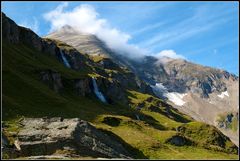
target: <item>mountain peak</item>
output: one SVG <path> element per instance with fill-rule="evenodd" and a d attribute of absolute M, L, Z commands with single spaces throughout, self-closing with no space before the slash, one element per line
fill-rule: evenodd
<path fill-rule="evenodd" d="M 63 25 L 65 26 L 61 27 L 61 29 L 66 30 L 70 30 L 71 31 L 75 30 L 72 26 L 68 25 Z"/>
<path fill-rule="evenodd" d="M 88 33 L 81 32 L 80 29 L 77 28 L 73 26 L 68 25 L 64 25 L 59 29 L 54 32 L 49 34 L 50 35 L 44 36 L 47 38 L 59 40 L 68 44 L 72 46 L 82 53 L 89 54 L 97 54 L 106 55 L 108 58 L 109 52 L 104 42 L 99 39 L 96 35 Z"/>
<path fill-rule="evenodd" d="M 56 30 L 49 34 L 50 35 L 61 34 L 65 35 L 63 34 L 71 34 L 72 35 L 73 34 L 80 33 L 78 30 L 73 27 L 69 25 L 65 25 L 60 28 Z"/>

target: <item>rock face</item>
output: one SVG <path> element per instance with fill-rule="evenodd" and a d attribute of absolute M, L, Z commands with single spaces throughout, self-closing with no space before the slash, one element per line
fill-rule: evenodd
<path fill-rule="evenodd" d="M 42 81 L 49 85 L 50 88 L 53 88 L 54 91 L 58 92 L 63 88 L 61 76 L 59 73 L 49 70 L 44 71 L 40 72 L 41 78 Z"/>
<path fill-rule="evenodd" d="M 130 158 L 128 152 L 124 148 L 122 144 L 114 140 L 106 134 L 99 130 L 94 127 L 87 122 L 76 118 L 72 119 L 54 118 L 49 119 L 47 118 L 26 118 L 21 123 L 23 126 L 18 135 L 18 144 L 20 148 L 20 152 L 22 156 L 28 156 L 49 155 L 53 154 L 57 150 L 65 149 L 69 149 L 74 150 L 76 155 L 86 155 L 95 157 L 118 158 Z"/>
<path fill-rule="evenodd" d="M 109 81 L 108 79 L 100 78 L 96 80 L 100 89 L 106 97 L 108 99 L 107 102 L 111 103 L 118 102 L 122 104 L 127 105 L 128 103 L 128 99 L 124 90 L 124 88 L 122 88 L 121 84 L 116 81 Z"/>
<path fill-rule="evenodd" d="M 94 35 L 82 33 L 74 29 L 73 27 L 69 26 L 63 26 L 62 28 L 46 36 L 47 39 L 54 39 L 59 40 L 67 44 L 72 46 L 78 50 L 80 52 L 84 54 L 88 54 L 93 57 L 104 57 L 104 59 L 98 60 L 100 61 L 90 62 L 91 65 L 96 65 L 94 66 L 101 67 L 95 69 L 97 73 L 105 77 L 109 77 L 119 82 L 123 88 L 133 88 L 145 93 L 153 94 L 151 87 L 145 82 L 140 80 L 136 75 L 135 73 L 128 70 L 124 71 L 123 68 L 127 69 L 126 68 L 126 64 L 119 61 L 118 56 L 115 52 L 110 49 L 105 43 L 100 40 Z M 110 73 L 106 73 L 105 69 L 106 69 L 112 72 Z"/>
<path fill-rule="evenodd" d="M 91 94 L 91 88 L 90 88 L 92 83 L 90 78 L 81 78 L 83 79 L 78 79 L 74 80 L 75 88 L 77 92 L 78 95 L 85 96 L 89 94 Z"/>
<path fill-rule="evenodd" d="M 15 22 L 8 18 L 6 16 L 3 12 L 2 15 L 3 29 L 3 38 L 9 42 L 14 43 L 16 43 L 23 42 L 32 46 L 41 51 L 42 50 L 42 46 L 43 42 L 41 38 L 32 31 L 30 29 L 23 27 L 17 26 Z"/>
<path fill-rule="evenodd" d="M 18 43 L 19 41 L 19 29 L 15 22 L 9 19 L 7 19 L 5 14 L 1 12 L 2 16 L 2 37 L 6 39 L 9 42 L 14 43 Z"/>
<path fill-rule="evenodd" d="M 146 56 L 142 62 L 130 62 L 135 69 L 136 73 L 144 80 L 154 85 L 160 82 L 167 88 L 169 92 L 176 92 L 183 93 L 189 91 L 194 93 L 198 93 L 202 98 L 208 98 L 210 93 L 217 92 L 222 92 L 226 91 L 227 87 L 226 80 L 238 81 L 238 77 L 225 71 L 208 67 L 207 67 L 192 63 L 182 59 L 162 58 L 160 60 L 154 57 Z"/>
<path fill-rule="evenodd" d="M 134 69 L 135 73 L 142 79 L 146 81 L 151 84 L 153 88 L 157 91 L 156 95 L 161 98 L 165 99 L 166 93 L 168 92 L 167 98 L 169 103 L 174 107 L 179 109 L 182 112 L 190 116 L 196 120 L 200 121 L 216 126 L 224 132 L 225 131 L 216 124 L 216 120 L 219 114 L 224 113 L 235 111 L 238 111 L 239 103 L 238 98 L 239 100 L 239 78 L 235 75 L 223 70 L 217 69 L 196 64 L 187 61 L 182 59 L 174 59 L 165 57 L 165 58 L 158 59 L 154 57 L 147 56 L 140 63 L 138 62 L 128 61 Z M 224 133 L 232 139 L 237 146 L 238 142 L 239 133 Z M 184 102 L 183 103 L 178 105 L 178 101 Z"/>

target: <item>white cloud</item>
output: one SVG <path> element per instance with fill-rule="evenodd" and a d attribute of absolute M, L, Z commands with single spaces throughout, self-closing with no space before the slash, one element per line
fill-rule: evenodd
<path fill-rule="evenodd" d="M 55 9 L 45 14 L 44 13 L 44 18 L 51 23 L 51 27 L 50 32 L 51 32 L 60 28 L 65 25 L 69 25 L 82 32 L 96 35 L 98 38 L 105 42 L 107 46 L 113 50 L 117 51 L 119 53 L 127 56 L 130 58 L 143 57 L 141 56 L 147 55 L 148 51 L 144 49 L 142 49 L 135 45 L 127 43 L 131 38 L 132 37 L 128 34 L 123 32 L 111 26 L 110 26 L 109 22 L 105 19 L 99 18 L 99 15 L 94 8 L 90 5 L 81 5 L 74 8 L 73 10 L 69 11 L 64 11 L 64 10 L 68 5 L 69 4 L 65 2 L 60 5 Z"/>
<path fill-rule="evenodd" d="M 157 59 L 158 57 L 158 61 L 154 64 L 158 66 L 159 64 L 163 64 L 168 62 L 172 60 L 173 59 L 187 59 L 182 55 L 178 54 L 173 50 L 162 50 L 162 51 L 154 55 Z"/>
<path fill-rule="evenodd" d="M 185 57 L 176 53 L 174 50 L 164 50 L 155 55 L 157 58 L 167 57 L 175 59 L 185 59 Z"/>
<path fill-rule="evenodd" d="M 35 32 L 36 33 L 40 32 L 39 31 L 39 22 L 38 21 L 34 16 L 33 20 L 34 21 L 30 23 L 27 21 L 23 21 L 23 22 L 19 24 L 19 26 L 23 26 L 24 27 L 29 28 Z"/>

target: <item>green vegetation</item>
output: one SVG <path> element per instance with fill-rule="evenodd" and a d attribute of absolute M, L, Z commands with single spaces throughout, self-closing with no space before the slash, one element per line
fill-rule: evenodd
<path fill-rule="evenodd" d="M 221 125 L 226 127 L 223 128 L 230 129 L 234 132 L 237 132 L 239 121 L 238 123 L 237 115 L 239 115 L 235 112 L 230 112 L 226 113 L 223 113 L 218 115 L 218 117 L 216 121 L 217 121 L 220 126 L 221 123 Z M 231 121 L 229 122 L 227 118 L 229 116 L 231 117 Z"/>
<path fill-rule="evenodd" d="M 89 69 L 85 70 L 76 71 L 67 68 L 54 57 L 46 53 L 41 53 L 33 49 L 22 44 L 15 45 L 11 44 L 3 43 L 3 111 L 3 120 L 6 127 L 6 135 L 13 143 L 14 139 L 13 132 L 17 133 L 21 127 L 18 123 L 20 118 L 29 117 L 45 117 L 43 116 L 71 118 L 76 117 L 90 122 L 98 128 L 112 135 L 120 140 L 124 140 L 128 145 L 127 148 L 132 154 L 136 158 L 165 159 L 238 159 L 235 151 L 225 151 L 204 146 L 211 140 L 211 145 L 219 147 L 218 140 L 224 138 L 217 130 L 212 127 L 202 123 L 192 122 L 192 119 L 171 108 L 161 100 L 150 95 L 137 92 L 133 90 L 128 90 L 127 93 L 131 108 L 118 104 L 103 104 L 92 95 L 85 97 L 76 95 L 72 89 L 70 83 L 73 79 L 85 78 L 91 76 L 102 76 Z M 49 70 L 60 73 L 65 87 L 63 91 L 56 92 L 50 88 L 47 84 L 43 83 L 39 72 Z M 167 143 L 165 141 L 179 133 L 175 129 L 178 128 L 184 136 L 191 138 L 195 142 L 199 141 L 199 145 L 189 146 L 175 146 Z M 231 149 L 233 143 L 223 139 L 225 149 Z M 142 106 L 142 110 L 136 110 L 136 106 Z M 137 114 L 140 118 L 140 120 L 135 119 Z M 58 153 L 64 153 L 64 151 L 58 151 Z M 177 127 L 182 127 L 185 131 Z"/>
<path fill-rule="evenodd" d="M 138 149 L 148 158 L 153 159 L 190 159 L 188 158 L 195 159 L 237 159 L 237 155 L 223 152 L 215 151 L 212 149 L 207 149 L 203 147 L 199 146 L 177 146 L 171 145 L 166 143 L 166 139 L 167 140 L 178 133 L 174 130 L 158 130 L 143 121 L 132 120 L 132 119 L 124 116 L 114 115 L 101 115 L 93 122 L 96 127 L 104 129 L 110 131 L 119 136 L 129 144 Z M 120 120 L 120 123 L 116 126 L 117 125 L 112 126 L 104 123 L 103 119 L 109 117 L 113 117 L 118 118 L 115 120 Z M 194 141 L 198 141 L 195 138 Z"/>
<path fill-rule="evenodd" d="M 172 122 L 172 120 L 175 120 L 176 122 L 188 122 L 192 120 L 191 118 L 181 113 L 164 102 L 160 99 L 152 96 L 148 94 L 144 94 L 139 92 L 128 90 L 129 97 L 128 97 L 133 108 L 135 108 L 140 107 L 143 111 L 143 113 L 153 115 L 159 119 L 160 119 L 160 123 L 161 122 L 167 123 Z M 167 124 L 167 126 L 171 126 L 168 124 Z M 171 120 L 171 121 L 167 121 L 169 120 Z M 176 124 L 179 125 L 178 123 Z"/>
<path fill-rule="evenodd" d="M 234 117 L 231 124 L 230 125 L 230 129 L 232 129 L 235 133 L 238 129 L 239 123 L 238 124 L 238 119 L 235 117 Z"/>
<path fill-rule="evenodd" d="M 105 59 L 106 57 L 106 56 L 98 54 L 99 55 L 90 55 L 89 59 L 90 58 L 91 59 L 96 63 L 97 63 Z"/>
<path fill-rule="evenodd" d="M 216 127 L 208 125 L 203 123 L 197 122 L 192 122 L 185 124 L 178 127 L 178 131 L 185 136 L 186 136 L 192 139 L 192 140 L 196 140 L 199 145 L 204 147 L 208 149 L 213 149 L 219 151 L 223 151 L 237 153 L 237 147 L 235 147 L 233 143 L 230 140 L 230 139 L 223 135 Z"/>

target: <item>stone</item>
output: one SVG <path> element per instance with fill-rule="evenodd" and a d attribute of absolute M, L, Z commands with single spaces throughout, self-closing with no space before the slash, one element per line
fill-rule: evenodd
<path fill-rule="evenodd" d="M 69 119 L 65 119 L 58 117 L 56 118 L 26 118 L 21 121 L 22 127 L 18 134 L 18 142 L 19 150 L 22 156 L 36 156 L 49 155 L 54 154 L 57 150 L 66 149 L 74 149 L 79 156 L 84 155 L 95 157 L 116 158 L 131 158 L 129 154 L 122 144 L 118 142 L 100 130 L 97 129 L 86 121 L 80 120 L 77 118 Z"/>

